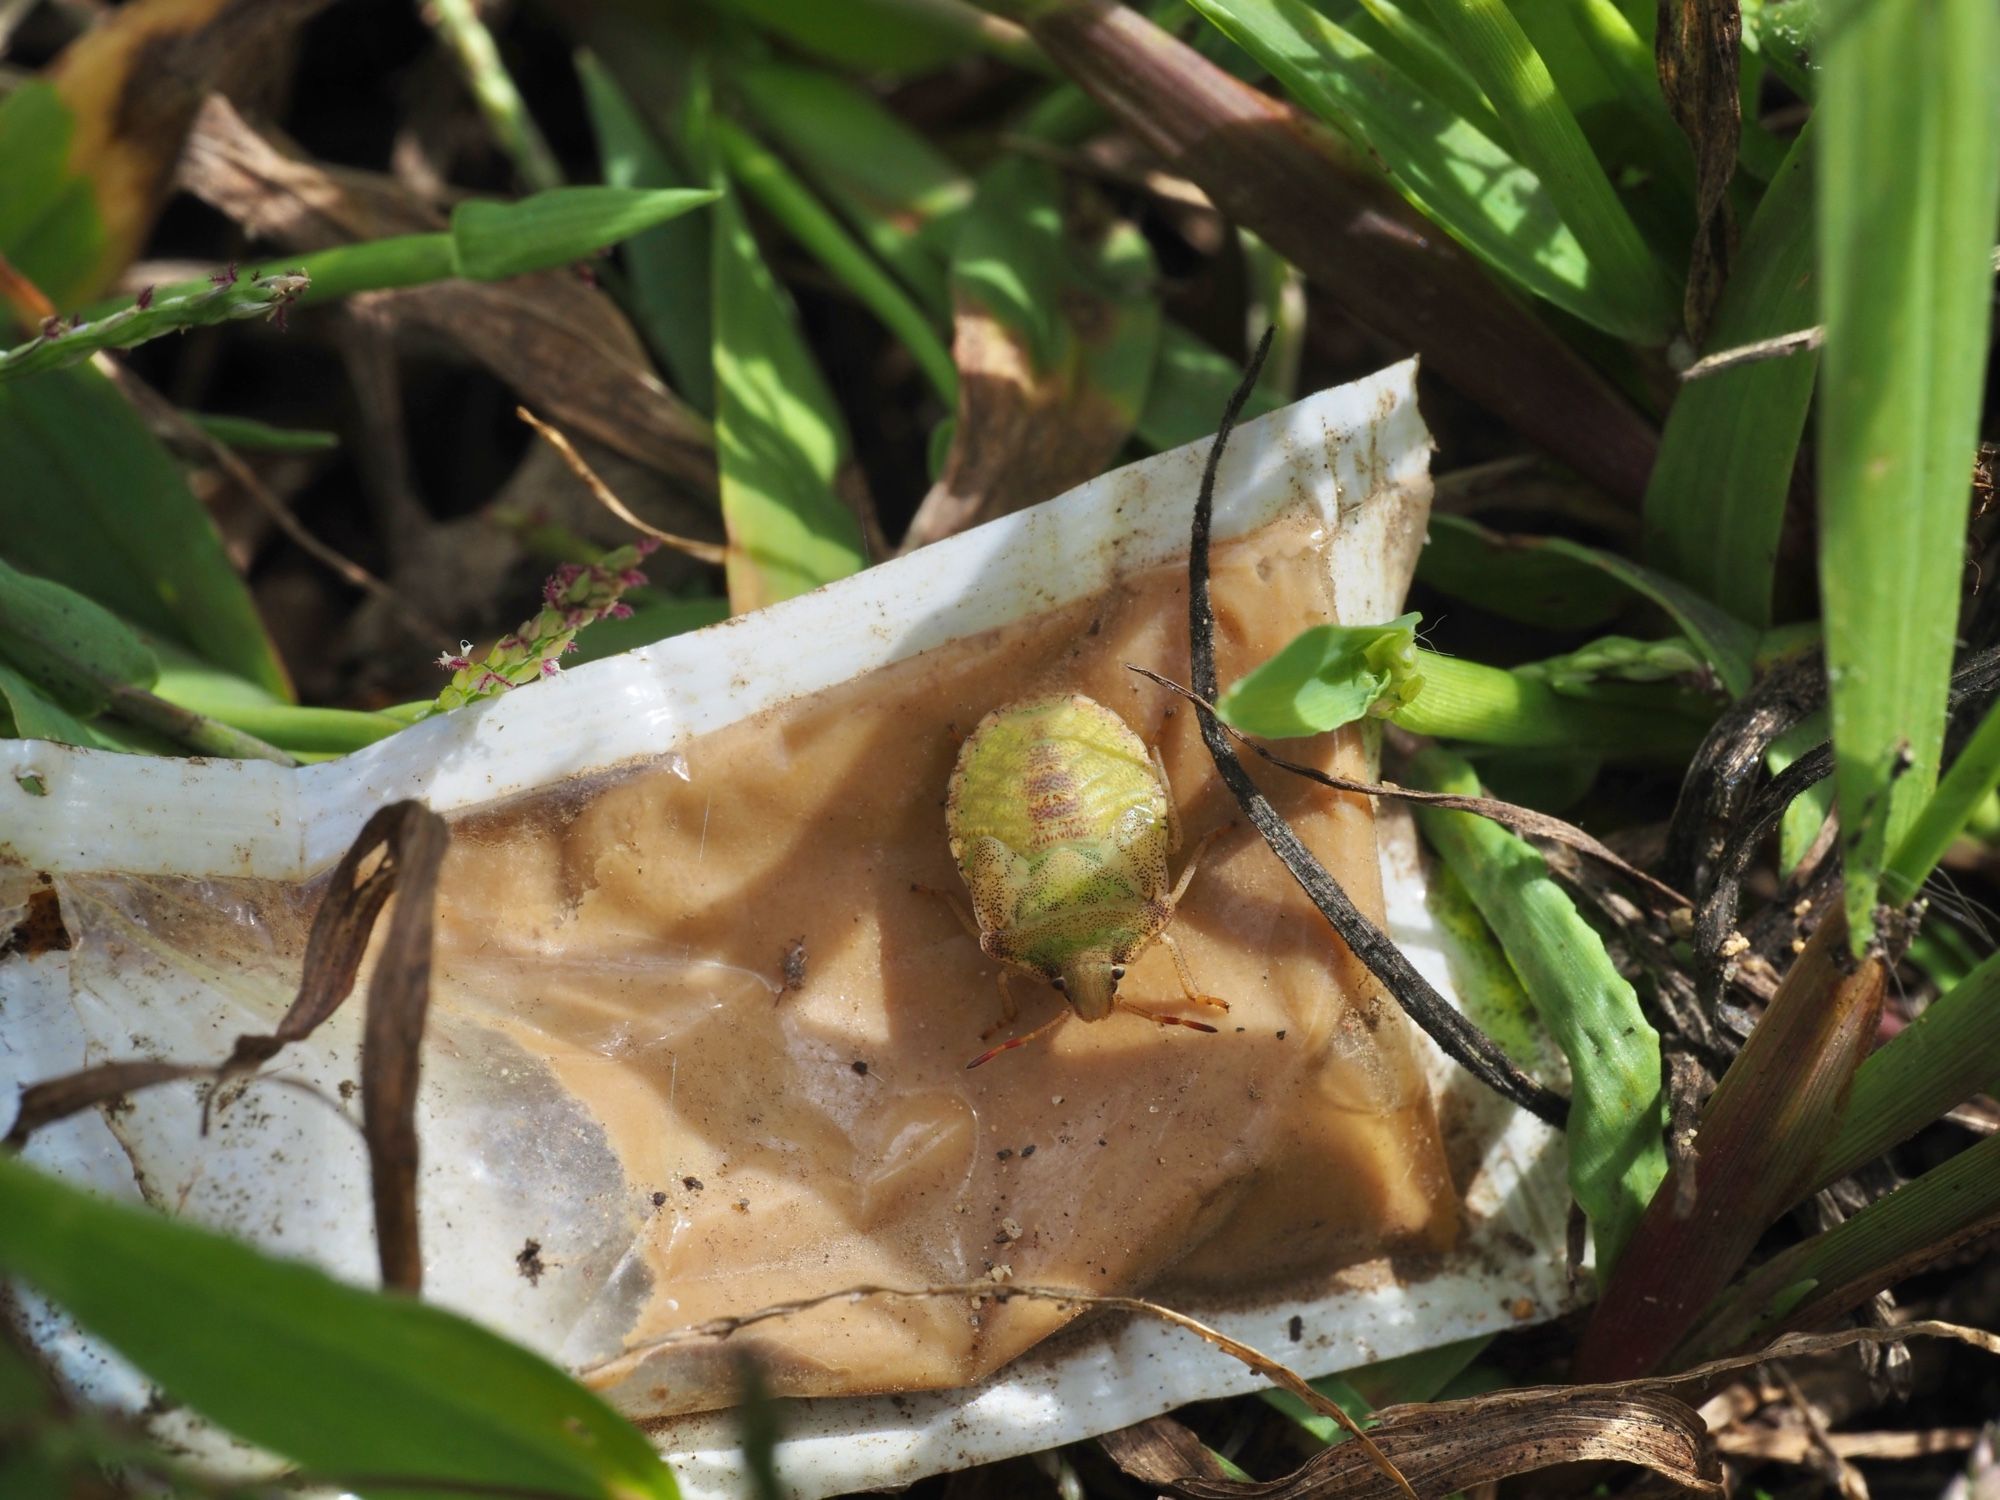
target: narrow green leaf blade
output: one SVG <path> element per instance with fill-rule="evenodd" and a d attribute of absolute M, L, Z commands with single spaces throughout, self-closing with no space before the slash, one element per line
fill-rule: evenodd
<path fill-rule="evenodd" d="M 838 208 L 873 252 L 892 268 L 934 317 L 944 318 L 950 311 L 946 267 L 955 226 L 974 193 L 970 177 L 926 139 L 860 88 L 825 71 L 773 60 L 733 67 L 729 77 L 758 126 Z"/>
<path fill-rule="evenodd" d="M 1758 629 L 1771 622 L 1773 578 L 1786 501 L 1818 367 L 1817 354 L 1806 352 L 1741 366 L 1684 384 L 1671 407 L 1645 500 L 1645 552 L 1653 564 Z M 1813 205 L 1813 128 L 1810 123 L 1789 152 L 1751 221 L 1717 310 L 1707 346 L 1712 351 L 1734 348 L 1810 326 L 1817 318 Z"/>
<path fill-rule="evenodd" d="M 837 405 L 796 325 L 790 297 L 770 274 L 734 196 L 726 196 L 714 205 L 712 258 L 715 374 L 717 385 L 716 435 L 722 510 L 732 546 L 727 570 L 732 607 L 742 611 L 795 595 L 859 570 L 867 561 L 859 523 L 835 488 L 850 455 L 849 437 Z"/>
<path fill-rule="evenodd" d="M 1515 282 L 1594 326 L 1626 337 L 1653 338 L 1663 326 L 1657 311 L 1620 292 L 1615 269 L 1597 266 L 1582 240 L 1565 224 L 1556 198 L 1522 161 L 1385 63 L 1366 43 L 1300 0 L 1188 0 L 1273 74 L 1299 102 L 1372 153 L 1411 202 L 1482 259 Z"/>
<path fill-rule="evenodd" d="M 1431 10 L 1508 129 L 1511 152 L 1539 179 L 1603 285 L 1598 290 L 1621 314 L 1619 331 L 1639 342 L 1662 343 L 1678 324 L 1678 295 L 1618 196 L 1548 68 L 1503 0 L 1430 0 Z"/>
<path fill-rule="evenodd" d="M 1825 7 L 1818 180 L 1825 339 L 1818 442 L 1821 501 L 1820 573 L 1850 936 L 1858 951 L 1870 941 L 1882 864 L 1927 798 L 1938 773 L 1994 280 L 1992 256 L 2000 198 L 2000 12 L 1991 0 L 1847 0 Z"/>
<path fill-rule="evenodd" d="M 451 217 L 451 233 L 460 274 L 475 280 L 497 280 L 579 260 L 669 220 L 716 201 L 716 192 L 707 189 L 582 186 L 548 190 L 515 203 L 473 199 L 457 205 Z"/>
<path fill-rule="evenodd" d="M 218 534 L 179 470 L 108 378 L 84 366 L 0 387 L 0 555 L 20 569 L 67 585 L 142 628 L 188 645 L 216 664 L 288 698 L 289 682 L 245 584 L 228 561 Z"/>
<path fill-rule="evenodd" d="M 1757 640 L 1757 631 L 1686 586 L 1619 555 L 1554 536 L 1539 543 L 1547 551 L 1599 569 L 1667 612 L 1706 658 L 1732 696 L 1743 694 L 1751 684 Z"/>
<path fill-rule="evenodd" d="M 1138 437 L 1154 450 L 1166 450 L 1199 440 L 1213 432 L 1218 414 L 1241 379 L 1241 365 L 1178 325 L 1162 321 L 1154 367 L 1135 426 Z M 1242 420 L 1249 420 L 1282 404 L 1272 392 L 1260 386 L 1245 404 Z"/>
<path fill-rule="evenodd" d="M 103 744 L 101 737 L 88 725 L 74 716 L 22 674 L 0 660 L 0 738 L 35 740 L 94 747 Z"/>
<path fill-rule="evenodd" d="M 108 683 L 150 688 L 158 676 L 158 663 L 130 629 L 112 614 L 74 590 L 0 563 L 0 655 L 44 692 L 70 710 L 87 716 L 103 711 L 109 702 Z"/>
<path fill-rule="evenodd" d="M 713 415 L 715 401 L 708 299 L 710 226 L 701 221 L 669 221 L 629 238 L 621 248 L 635 321 L 662 361 L 681 395 L 703 415 Z M 612 76 L 595 58 L 585 55 L 577 64 L 607 184 L 620 188 L 657 189 L 689 185 L 686 172 L 672 158 Z"/>
<path fill-rule="evenodd" d="M 11 1155 L 0 1155 L 0 1270 L 26 1280 L 116 1347 L 165 1390 L 239 1435 L 327 1476 L 360 1474 L 529 1487 L 582 1500 L 674 1500 L 673 1476 L 640 1434 L 601 1401 L 541 1358 L 454 1314 L 421 1303 L 349 1287 L 306 1265 L 271 1258 L 232 1240 L 156 1214 L 108 1202 L 44 1176 Z M 378 1481 L 356 1486 L 374 1500 L 436 1492 Z"/>
<path fill-rule="evenodd" d="M 1660 1036 L 1643 1015 L 1632 987 L 1616 971 L 1601 939 L 1549 875 L 1543 857 L 1523 839 L 1476 815 L 1417 806 L 1420 827 L 1486 916 L 1536 1009 L 1572 1065 L 1572 1104 L 1567 1128 L 1571 1190 L 1591 1220 L 1602 1275 L 1614 1265 L 1666 1171 Z M 1413 786 L 1477 796 L 1480 781 L 1466 761 L 1434 748 L 1417 756 L 1409 769 Z"/>
<path fill-rule="evenodd" d="M 1552 629 L 1589 630 L 1613 618 L 1627 604 L 1628 592 L 1624 584 L 1593 564 L 1555 553 L 1539 545 L 1540 538 L 1517 537 L 1489 529 L 1465 517 L 1434 511 L 1429 520 L 1426 542 L 1417 562 L 1417 579 L 1450 596 L 1506 619 Z"/>

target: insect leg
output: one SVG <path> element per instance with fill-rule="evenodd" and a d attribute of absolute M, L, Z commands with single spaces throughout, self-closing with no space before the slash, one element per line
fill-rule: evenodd
<path fill-rule="evenodd" d="M 1177 906 L 1189 885 L 1205 853 L 1215 840 L 1230 829 L 1234 824 L 1223 824 L 1212 830 L 1197 843 L 1170 896 L 1170 904 Z"/>
<path fill-rule="evenodd" d="M 966 1065 L 968 1071 L 978 1067 L 1002 1053 L 1025 1045 L 1053 1031 L 1072 1018 L 1074 1012 L 1066 1006 L 1055 1017 L 1027 1033 L 1009 1040 L 981 1054 Z"/>
<path fill-rule="evenodd" d="M 1162 1026 L 1178 1026 L 1202 1032 L 1213 1033 L 1218 1029 L 1213 1025 L 1154 1010 L 1119 998 L 1113 1003 L 1116 1010 L 1142 1016 Z"/>
<path fill-rule="evenodd" d="M 981 936 L 979 928 L 972 914 L 962 901 L 948 891 L 927 885 L 912 883 L 911 889 L 931 896 L 941 902 L 957 919 L 966 932 L 977 941 Z"/>
<path fill-rule="evenodd" d="M 993 1025 L 981 1033 L 981 1039 L 986 1040 L 996 1033 L 1012 1025 L 1018 1017 L 1018 1006 L 1011 989 L 1012 972 L 1004 966 L 997 971 L 996 977 L 1001 999 L 1002 1011 L 1000 1019 Z"/>
<path fill-rule="evenodd" d="M 1170 931 L 1162 931 L 1160 939 L 1168 951 L 1173 961 L 1186 997 L 1190 1003 L 1218 1008 L 1226 1011 L 1230 1009 L 1227 1001 L 1200 991 L 1193 978 L 1192 973 L 1181 948 Z"/>

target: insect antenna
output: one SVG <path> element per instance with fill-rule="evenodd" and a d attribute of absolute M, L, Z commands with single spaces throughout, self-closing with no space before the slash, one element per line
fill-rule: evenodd
<path fill-rule="evenodd" d="M 966 1065 L 967 1071 L 977 1068 L 1006 1051 L 1023 1046 L 1051 1032 L 1073 1017 L 1074 1012 L 1066 1007 L 1054 1017 L 1030 1031 L 996 1046 L 981 1054 Z"/>

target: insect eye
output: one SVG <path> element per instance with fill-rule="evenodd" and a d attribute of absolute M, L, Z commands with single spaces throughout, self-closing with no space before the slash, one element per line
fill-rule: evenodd
<path fill-rule="evenodd" d="M 1126 970 L 1123 965 L 1114 965 L 1111 971 L 1111 976 L 1114 982 L 1122 980 L 1125 976 Z"/>
<path fill-rule="evenodd" d="M 1066 992 L 1066 980 L 1061 976 L 1056 976 L 1051 982 L 1054 988 L 1060 992 Z"/>

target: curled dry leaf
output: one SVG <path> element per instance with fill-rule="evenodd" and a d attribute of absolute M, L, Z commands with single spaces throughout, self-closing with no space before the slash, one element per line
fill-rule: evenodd
<path fill-rule="evenodd" d="M 1659 0 L 1655 61 L 1668 107 L 1693 147 L 1696 166 L 1697 226 L 1682 312 L 1690 336 L 1700 343 L 1727 276 L 1735 235 L 1725 195 L 1736 165 L 1741 131 L 1738 54 L 1741 40 L 1741 18 L 1736 0 Z"/>
<path fill-rule="evenodd" d="M 715 491 L 714 457 L 706 427 L 655 375 L 637 335 L 609 299 L 563 269 L 489 283 L 455 280 L 365 295 L 370 308 L 391 320 L 446 336 L 508 383 L 526 402 L 548 412 L 560 423 L 709 495 Z M 444 228 L 438 216 L 390 178 L 299 160 L 251 128 L 224 99 L 210 97 L 197 119 L 179 170 L 182 186 L 253 233 L 295 250 L 315 250 L 393 235 L 430 233 Z"/>
<path fill-rule="evenodd" d="M 309 1035 L 340 1007 L 350 993 L 382 908 L 392 894 L 401 893 L 376 957 L 364 1025 L 361 1068 L 364 1137 L 369 1150 L 381 1265 L 385 1284 L 410 1292 L 420 1289 L 421 1269 L 416 1211 L 417 1142 L 415 1120 L 420 1040 L 429 1003 L 433 909 L 437 874 L 450 833 L 442 819 L 414 801 L 386 805 L 370 818 L 333 872 L 309 935 L 299 992 L 273 1033 L 243 1035 L 219 1064 L 183 1064 L 157 1060 L 126 1060 L 97 1065 L 25 1088 L 6 1145 L 18 1148 L 33 1132 L 48 1124 L 154 1084 L 205 1076 L 218 1084 L 253 1073 L 286 1046 Z"/>

